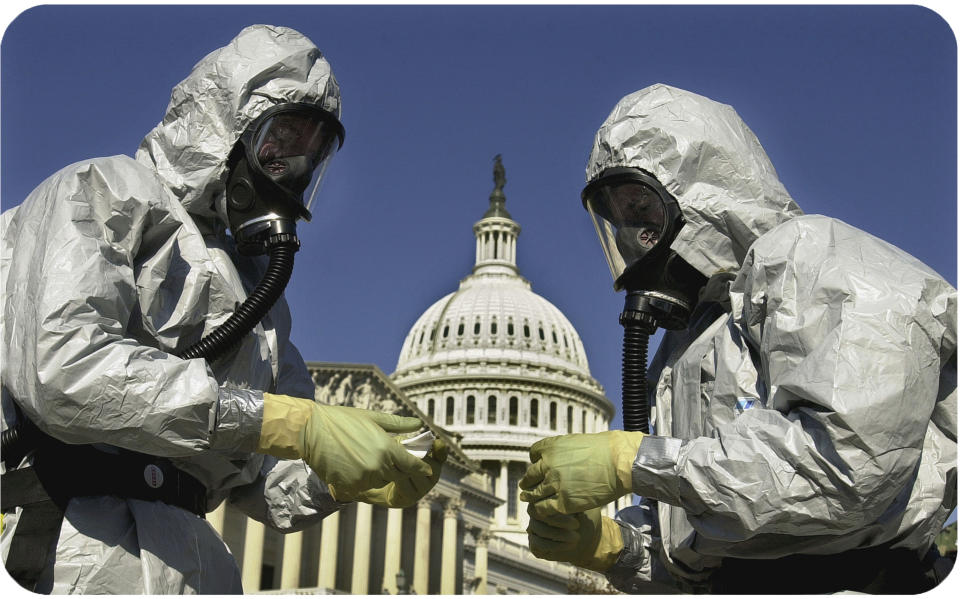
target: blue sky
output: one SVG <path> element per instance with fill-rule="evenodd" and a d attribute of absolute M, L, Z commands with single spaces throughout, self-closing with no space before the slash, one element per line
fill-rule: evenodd
<path fill-rule="evenodd" d="M 134 153 L 141 138 L 162 118 L 171 89 L 203 55 L 228 42 L 243 26 L 261 22 L 294 27 L 310 37 L 326 54 L 343 89 L 346 142 L 331 167 L 314 222 L 298 227 L 304 243 L 287 295 L 295 318 L 294 338 L 306 359 L 374 363 L 391 373 L 407 331 L 421 313 L 468 274 L 475 258 L 471 225 L 483 215 L 492 186 L 492 158 L 500 152 L 506 169 L 507 208 L 522 227 L 517 262 L 534 289 L 564 311 L 583 338 L 593 374 L 619 406 L 622 295 L 616 294 L 590 221 L 579 201 L 585 165 L 595 130 L 622 96 L 656 82 L 669 83 L 732 105 L 758 136 L 791 194 L 806 212 L 832 215 L 889 241 L 920 258 L 956 286 L 957 260 L 957 43 L 949 26 L 935 11 L 917 6 L 286 6 L 105 6 L 35 6 L 9 22 L 0 47 L 0 200 L 4 209 L 19 203 L 41 181 L 61 167 L 88 157 Z"/>

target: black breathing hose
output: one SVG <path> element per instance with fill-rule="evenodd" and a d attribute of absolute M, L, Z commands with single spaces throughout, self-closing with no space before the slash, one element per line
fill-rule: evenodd
<path fill-rule="evenodd" d="M 204 358 L 210 363 L 233 346 L 261 320 L 282 294 L 292 274 L 294 263 L 294 256 L 299 246 L 294 242 L 284 242 L 270 246 L 269 255 L 269 264 L 263 278 L 251 294 L 228 320 L 214 331 L 193 345 L 175 355 L 181 358 L 186 359 Z"/>
<path fill-rule="evenodd" d="M 238 343 L 240 339 L 256 326 L 281 296 L 292 274 L 295 254 L 300 247 L 296 239 L 290 240 L 286 239 L 270 246 L 268 266 L 263 278 L 248 298 L 238 307 L 236 312 L 222 325 L 201 340 L 175 355 L 183 359 L 205 358 L 210 363 Z M 36 437 L 43 434 L 27 419 L 22 417 L 18 410 L 18 424 L 3 431 L 0 435 L 0 449 L 5 462 L 8 455 L 18 458 L 7 462 L 10 465 L 35 445 Z"/>
<path fill-rule="evenodd" d="M 19 409 L 17 409 L 18 423 L 0 433 L 0 452 L 3 460 L 9 467 L 19 462 L 22 457 L 23 452 L 23 448 L 33 445 L 33 440 L 35 427 L 21 416 Z"/>
<path fill-rule="evenodd" d="M 620 316 L 620 322 L 624 329 L 622 361 L 622 406 L 623 426 L 625 431 L 649 432 L 649 412 L 647 394 L 647 358 L 649 337 L 656 329 L 655 319 L 648 311 L 638 309 L 639 295 L 628 293 L 624 310 Z"/>
<path fill-rule="evenodd" d="M 646 366 L 649 336 L 639 325 L 629 323 L 624 325 L 624 332 L 622 366 L 622 407 L 623 425 L 625 431 L 634 431 L 647 432 L 649 428 L 649 413 L 647 401 L 647 389 Z"/>

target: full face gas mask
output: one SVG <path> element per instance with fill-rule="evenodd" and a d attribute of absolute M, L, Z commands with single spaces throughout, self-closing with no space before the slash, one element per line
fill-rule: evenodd
<path fill-rule="evenodd" d="M 344 130 L 336 116 L 312 104 L 300 103 L 284 103 L 270 108 L 253 121 L 239 139 L 230 158 L 230 172 L 226 187 L 227 214 L 231 231 L 242 254 L 253 255 L 268 253 L 271 246 L 287 235 L 296 240 L 295 223 L 299 218 L 310 222 L 312 207 L 329 163 L 342 145 Z"/>
<path fill-rule="evenodd" d="M 646 365 L 649 336 L 657 327 L 674 330 L 686 328 L 698 292 L 707 279 L 669 248 L 684 224 L 679 204 L 654 177 L 637 168 L 617 167 L 605 170 L 585 187 L 581 195 L 584 207 L 590 214 L 614 280 L 614 289 L 626 291 L 625 305 L 619 319 L 624 328 L 623 363 L 623 417 L 625 430 L 648 432 Z"/>
<path fill-rule="evenodd" d="M 292 273 L 295 253 L 300 247 L 295 224 L 298 219 L 310 220 L 312 207 L 329 162 L 343 144 L 344 128 L 335 115 L 310 103 L 285 103 L 271 107 L 255 119 L 241 136 L 228 160 L 229 172 L 226 188 L 226 210 L 230 228 L 240 253 L 246 255 L 269 254 L 269 262 L 264 277 L 248 298 L 223 325 L 178 355 L 184 358 L 202 357 L 212 361 L 235 344 L 258 323 L 281 295 Z"/>

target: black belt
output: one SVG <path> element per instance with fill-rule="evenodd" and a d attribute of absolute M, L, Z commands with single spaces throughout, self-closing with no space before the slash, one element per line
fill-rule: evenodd
<path fill-rule="evenodd" d="M 0 479 L 0 510 L 7 512 L 18 506 L 23 507 L 5 565 L 13 578 L 32 591 L 57 539 L 67 503 L 74 497 L 111 495 L 148 501 L 158 501 L 184 509 L 201 517 L 205 514 L 207 489 L 196 478 L 176 468 L 166 459 L 128 451 L 108 453 L 87 445 L 67 445 L 41 433 L 32 465 L 4 473 Z"/>
<path fill-rule="evenodd" d="M 38 448 L 32 468 L 50 499 L 65 509 L 67 500 L 74 497 L 112 495 L 149 501 L 159 501 L 182 508 L 202 517 L 206 510 L 206 487 L 194 477 L 176 468 L 167 459 L 129 451 L 121 451 L 115 454 L 100 450 L 88 445 L 68 445 L 47 437 Z M 19 504 L 21 492 L 18 484 L 4 480 L 2 503 L 4 510 Z M 4 479 L 16 472 L 12 471 L 3 475 Z"/>

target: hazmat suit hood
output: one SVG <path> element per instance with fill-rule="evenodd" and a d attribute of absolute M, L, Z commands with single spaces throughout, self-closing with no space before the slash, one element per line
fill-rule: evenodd
<path fill-rule="evenodd" d="M 286 102 L 304 102 L 316 105 L 340 118 L 341 108 L 339 86 L 328 64 L 312 41 L 290 28 L 260 25 L 244 28 L 228 45 L 209 54 L 195 66 L 189 76 L 173 88 L 164 119 L 142 140 L 136 155 L 137 161 L 156 170 L 162 180 L 180 200 L 191 216 L 209 219 L 217 217 L 227 226 L 223 195 L 228 157 L 239 138 L 251 122 L 269 107 Z"/>
<path fill-rule="evenodd" d="M 757 238 L 784 221 L 803 214 L 779 180 L 774 168 L 754 134 L 731 107 L 696 94 L 662 84 L 657 84 L 625 96 L 617 105 L 597 132 L 586 170 L 588 182 L 610 167 L 635 167 L 649 172 L 677 199 L 686 223 L 670 247 L 707 278 L 720 271 L 736 271 L 743 262 L 748 249 Z"/>

